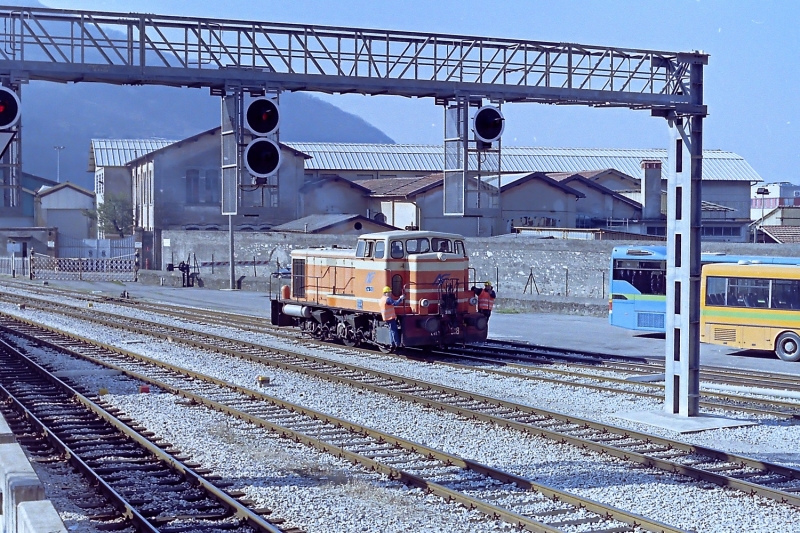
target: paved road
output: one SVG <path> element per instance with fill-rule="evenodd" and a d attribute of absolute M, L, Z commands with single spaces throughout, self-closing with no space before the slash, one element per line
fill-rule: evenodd
<path fill-rule="evenodd" d="M 605 318 L 554 314 L 514 314 L 494 313 L 490 321 L 490 338 L 524 341 L 542 345 L 632 356 L 664 356 L 665 349 L 663 336 L 641 333 L 610 326 Z M 245 291 L 225 291 L 197 288 L 178 288 L 144 285 L 136 283 L 86 282 L 50 282 L 51 285 L 90 292 L 97 291 L 116 296 L 126 289 L 132 297 L 154 301 L 169 302 L 265 317 L 269 316 L 269 300 L 267 294 Z M 772 353 L 738 350 L 720 346 L 702 344 L 701 349 L 701 364 L 752 369 L 800 375 L 800 362 L 788 363 L 781 361 Z"/>

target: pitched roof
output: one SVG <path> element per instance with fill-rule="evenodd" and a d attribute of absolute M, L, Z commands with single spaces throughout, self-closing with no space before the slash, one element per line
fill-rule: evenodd
<path fill-rule="evenodd" d="M 95 193 L 87 190 L 81 187 L 70 182 L 64 182 L 54 186 L 44 186 L 40 187 L 36 194 L 40 197 L 48 195 L 64 189 L 69 188 L 93 198 L 95 197 Z"/>
<path fill-rule="evenodd" d="M 507 174 L 500 175 L 500 189 L 501 193 L 535 179 L 545 182 L 547 184 L 568 194 L 572 194 L 578 198 L 585 198 L 585 194 L 551 178 L 547 174 L 540 172 L 527 172 L 529 173 Z M 490 178 L 497 178 L 494 176 Z"/>
<path fill-rule="evenodd" d="M 444 148 L 440 145 L 331 143 L 285 143 L 313 157 L 305 163 L 307 170 L 354 171 L 373 171 L 377 170 L 394 171 L 439 172 L 443 167 Z M 503 146 L 501 167 L 504 172 L 575 172 L 616 170 L 630 176 L 640 176 L 642 160 L 661 161 L 665 166 L 667 162 L 667 150 L 658 148 L 644 149 L 554 148 Z M 762 182 L 762 178 L 742 157 L 732 152 L 720 150 L 704 150 L 703 180 Z"/>
<path fill-rule="evenodd" d="M 369 194 L 371 191 L 359 182 L 349 180 L 340 176 L 324 176 L 317 179 L 313 179 L 306 182 L 299 188 L 300 192 L 304 193 L 330 182 L 341 182 L 365 194 Z"/>
<path fill-rule="evenodd" d="M 771 238 L 777 243 L 781 244 L 788 243 L 800 243 L 800 226 L 763 226 L 759 229 Z"/>
<path fill-rule="evenodd" d="M 93 172 L 99 167 L 113 166 L 120 167 L 139 157 L 152 152 L 176 142 L 172 140 L 158 139 L 92 139 L 90 144 L 88 172 Z"/>
<path fill-rule="evenodd" d="M 577 181 L 606 195 L 610 195 L 614 198 L 619 200 L 636 208 L 641 209 L 641 203 L 625 196 L 614 190 L 610 189 L 591 179 L 589 177 L 606 172 L 606 171 L 589 172 L 585 171 L 573 174 L 567 173 L 547 173 L 548 176 L 566 185 L 573 181 Z"/>
<path fill-rule="evenodd" d="M 207 135 L 219 135 L 219 131 L 223 129 L 219 126 L 217 126 L 208 130 L 202 131 L 179 141 L 175 141 L 171 144 L 166 145 L 156 150 L 152 151 L 130 160 L 128 164 L 134 163 L 146 157 L 165 150 L 171 147 L 178 147 L 191 142 L 194 142 Z M 277 143 L 281 148 L 285 148 L 295 155 L 298 155 L 309 159 L 311 156 L 295 149 L 290 146 L 283 143 Z"/>
<path fill-rule="evenodd" d="M 400 197 L 409 198 L 435 188 L 442 185 L 443 177 L 442 173 L 437 173 L 421 177 L 405 178 L 387 178 L 357 181 L 360 185 L 369 190 L 370 196 L 377 197 Z"/>
<path fill-rule="evenodd" d="M 270 228 L 272 231 L 287 232 L 291 232 L 312 233 L 326 229 L 341 223 L 359 221 L 367 222 L 391 229 L 397 229 L 390 225 L 373 220 L 358 214 L 314 214 Z"/>

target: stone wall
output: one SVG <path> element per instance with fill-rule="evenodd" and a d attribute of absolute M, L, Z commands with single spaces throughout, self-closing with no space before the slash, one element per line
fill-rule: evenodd
<path fill-rule="evenodd" d="M 537 239 L 522 235 L 506 235 L 490 238 L 465 238 L 477 281 L 491 280 L 496 286 L 499 298 L 530 300 L 532 296 L 547 296 L 604 299 L 608 297 L 608 273 L 612 247 L 627 244 L 622 241 L 588 241 L 545 239 Z M 291 249 L 315 246 L 328 246 L 353 247 L 356 242 L 356 236 L 343 236 L 279 233 L 242 232 L 235 235 L 236 261 L 269 263 L 255 267 L 255 278 L 266 277 L 277 268 L 277 261 L 282 266 L 289 265 Z M 163 237 L 170 240 L 170 246 L 163 249 L 164 263 L 196 258 L 198 262 L 228 260 L 228 232 L 165 231 Z M 800 256 L 800 245 L 776 245 L 733 243 L 703 243 L 703 251 L 747 255 L 765 255 Z M 253 265 L 237 267 L 237 279 L 245 275 L 245 285 L 256 280 L 247 280 L 254 275 Z M 226 279 L 227 267 L 215 267 L 214 273 Z M 211 275 L 211 268 L 201 269 L 201 275 Z M 630 245 L 642 246 L 641 242 Z"/>

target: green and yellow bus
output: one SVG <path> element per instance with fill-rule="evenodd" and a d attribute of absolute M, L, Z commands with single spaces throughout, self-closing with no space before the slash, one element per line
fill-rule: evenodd
<path fill-rule="evenodd" d="M 790 265 L 763 264 L 745 262 L 741 264 L 708 264 L 703 266 L 701 281 L 701 342 L 731 346 L 739 348 L 774 351 L 779 358 L 785 361 L 800 361 L 800 266 Z"/>

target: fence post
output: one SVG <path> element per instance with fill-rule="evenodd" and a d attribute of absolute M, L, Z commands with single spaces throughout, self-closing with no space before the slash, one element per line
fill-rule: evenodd
<path fill-rule="evenodd" d="M 214 272 L 214 255 L 212 252 L 211 257 L 211 273 L 213 276 Z"/>
<path fill-rule="evenodd" d="M 567 266 L 564 266 L 565 272 L 565 296 L 569 296 L 569 271 Z"/>
<path fill-rule="evenodd" d="M 16 277 L 16 270 L 15 268 L 16 264 L 15 259 L 15 254 L 13 251 L 11 254 L 11 277 L 14 278 Z"/>
<path fill-rule="evenodd" d="M 602 293 L 601 299 L 604 299 L 605 297 L 605 270 L 602 270 L 602 282 L 601 295 Z"/>
<path fill-rule="evenodd" d="M 497 266 L 495 267 L 496 273 L 496 282 L 495 286 L 498 292 L 499 292 L 500 289 L 499 284 L 499 266 Z"/>
<path fill-rule="evenodd" d="M 253 256 L 253 261 L 254 277 L 257 277 L 256 264 L 256 258 L 257 257 Z"/>

